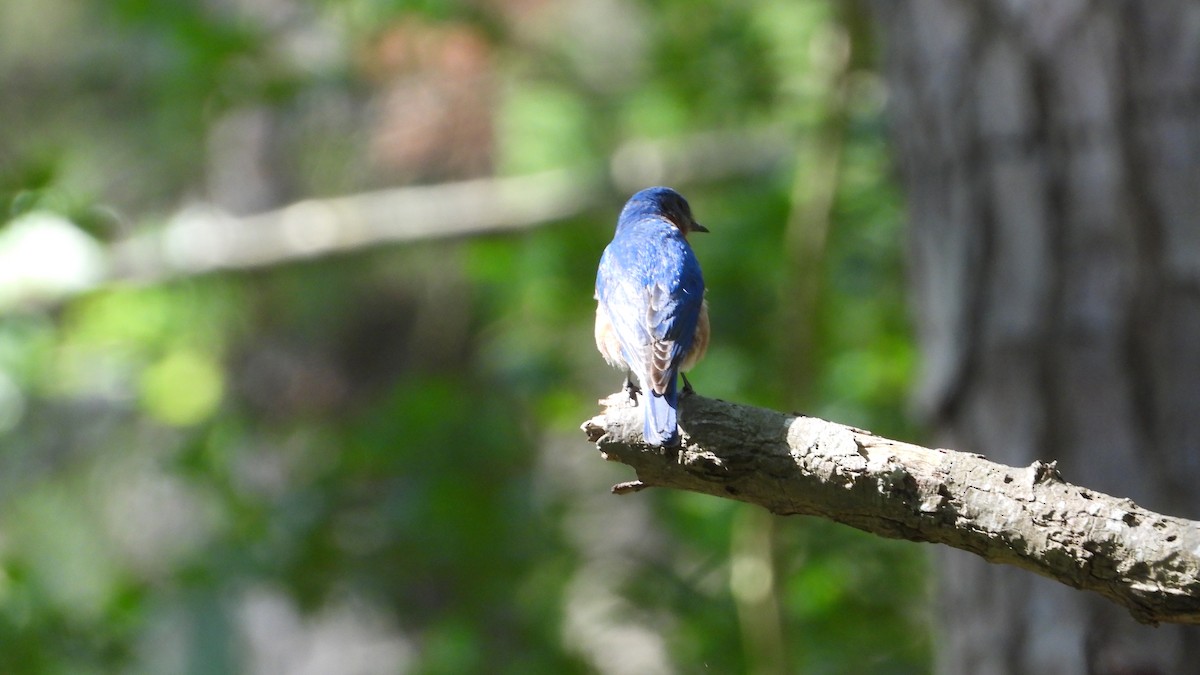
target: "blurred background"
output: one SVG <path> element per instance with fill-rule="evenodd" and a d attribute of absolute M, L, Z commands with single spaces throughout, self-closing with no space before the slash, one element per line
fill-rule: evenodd
<path fill-rule="evenodd" d="M 1115 606 L 1023 572 L 806 518 L 777 518 L 735 502 L 663 490 L 615 498 L 607 489 L 631 474 L 600 459 L 578 428 L 621 383 L 592 345 L 594 270 L 626 197 L 649 184 L 679 188 L 711 233 L 693 238 L 709 289 L 714 343 L 691 379 L 702 394 L 832 419 L 904 440 L 974 451 L 1014 466 L 1055 459 L 1067 479 L 1177 516 L 1200 518 L 1200 101 L 1200 3 L 1194 0 L 837 2 L 806 0 L 4 0 L 0 12 L 0 673 L 861 673 L 1186 673 L 1200 657 L 1195 629 L 1137 627 Z"/>
<path fill-rule="evenodd" d="M 666 491 L 619 498 L 608 492 L 629 470 L 602 462 L 577 428 L 622 381 L 594 351 L 594 269 L 627 195 L 654 183 L 680 188 L 712 233 L 694 241 L 710 288 L 715 342 L 692 380 L 703 394 L 823 416 L 918 441 L 903 412 L 914 354 L 903 301 L 900 199 L 891 181 L 882 120 L 886 91 L 874 68 L 875 45 L 861 7 L 816 1 L 453 0 L 6 0 L 0 7 L 0 303 L 0 671 L 11 673 L 404 673 L 927 672 L 930 663 L 924 550 L 819 521 L 774 518 L 737 503 Z"/>

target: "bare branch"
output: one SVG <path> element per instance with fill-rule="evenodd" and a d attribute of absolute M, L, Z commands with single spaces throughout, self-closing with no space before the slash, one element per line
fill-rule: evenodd
<path fill-rule="evenodd" d="M 681 185 L 756 173 L 779 166 L 789 144 L 779 130 L 698 133 L 672 142 L 637 142 L 624 145 L 605 163 L 514 177 L 495 177 L 426 186 L 409 186 L 332 198 L 304 200 L 270 212 L 244 217 L 231 216 L 212 205 L 194 206 L 177 215 L 165 228 L 133 237 L 113 246 L 113 280 L 149 282 L 217 270 L 261 267 L 386 244 L 526 229 L 576 215 L 600 204 L 613 188 L 628 192 L 668 180 Z"/>
<path fill-rule="evenodd" d="M 923 447 L 882 438 L 862 430 L 814 418 L 793 415 L 691 395 L 681 399 L 680 421 L 685 434 L 683 448 L 654 448 L 643 445 L 641 412 L 630 404 L 626 394 L 615 394 L 603 403 L 607 410 L 581 426 L 606 459 L 624 463 L 636 469 L 638 481 L 622 484 L 621 494 L 649 487 L 677 488 L 754 503 L 780 515 L 816 515 L 885 537 L 946 544 L 976 554 L 992 562 L 1019 566 L 1079 589 L 1094 591 L 1126 607 L 1138 621 L 1200 624 L 1200 523 L 1150 512 L 1125 499 L 1116 498 L 1065 482 L 1052 462 L 1019 468 L 993 463 L 980 455 Z"/>

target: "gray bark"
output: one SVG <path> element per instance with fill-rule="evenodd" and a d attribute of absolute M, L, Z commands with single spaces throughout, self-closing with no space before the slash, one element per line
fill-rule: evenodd
<path fill-rule="evenodd" d="M 981 455 L 920 447 L 831 422 L 689 395 L 680 400 L 680 417 L 686 444 L 677 448 L 646 447 L 641 434 L 643 412 L 622 392 L 607 399 L 605 412 L 582 426 L 605 458 L 629 464 L 639 479 L 613 488 L 618 494 L 656 486 L 683 489 L 757 504 L 779 515 L 817 515 L 886 537 L 945 544 L 990 561 L 1031 570 L 1073 588 L 1093 591 L 1123 606 L 1140 622 L 1200 623 L 1200 523 L 1154 513 L 1127 500 L 1066 483 L 1053 463 L 1039 462 L 1022 469 L 991 462 Z"/>
<path fill-rule="evenodd" d="M 1053 457 L 1064 472 L 1090 487 L 1131 497 L 1148 507 L 1192 518 L 1200 516 L 1200 271 L 1200 3 L 1192 1 L 915 0 L 874 4 L 886 51 L 893 133 L 910 212 L 911 278 L 924 366 L 917 399 L 939 442 L 1017 465 Z M 1200 661 L 1200 633 L 1190 627 L 1150 630 L 1136 626 L 1111 606 L 1016 572 L 950 552 L 941 555 L 939 670 L 946 673 L 1190 673 Z"/>

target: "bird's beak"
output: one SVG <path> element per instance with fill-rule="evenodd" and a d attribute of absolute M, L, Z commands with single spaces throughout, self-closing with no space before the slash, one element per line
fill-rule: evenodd
<path fill-rule="evenodd" d="M 709 229 L 697 222 L 693 220 L 691 224 L 690 230 L 697 232 L 708 233 Z"/>

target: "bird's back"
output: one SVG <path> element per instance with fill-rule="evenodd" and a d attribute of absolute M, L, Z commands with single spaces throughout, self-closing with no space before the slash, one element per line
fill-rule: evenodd
<path fill-rule="evenodd" d="M 686 231 L 708 231 L 696 224 L 684 199 L 667 188 L 651 188 L 632 197 L 622 212 L 614 238 L 603 253 L 597 276 L 596 297 L 599 301 L 596 332 L 597 346 L 607 361 L 630 372 L 641 384 L 644 396 L 646 442 L 654 446 L 677 443 L 677 376 L 690 352 L 703 314 L 704 283 L 698 262 L 686 238 Z"/>
<path fill-rule="evenodd" d="M 699 317 L 704 291 L 704 282 L 695 256 L 683 235 L 667 221 L 660 218 L 645 218 L 622 226 L 603 254 L 597 281 L 597 297 L 611 316 L 615 332 L 633 372 L 647 381 L 673 378 L 680 361 L 690 345 Z M 648 351 L 654 344 L 666 342 L 670 352 L 662 368 L 653 368 L 653 354 Z"/>

